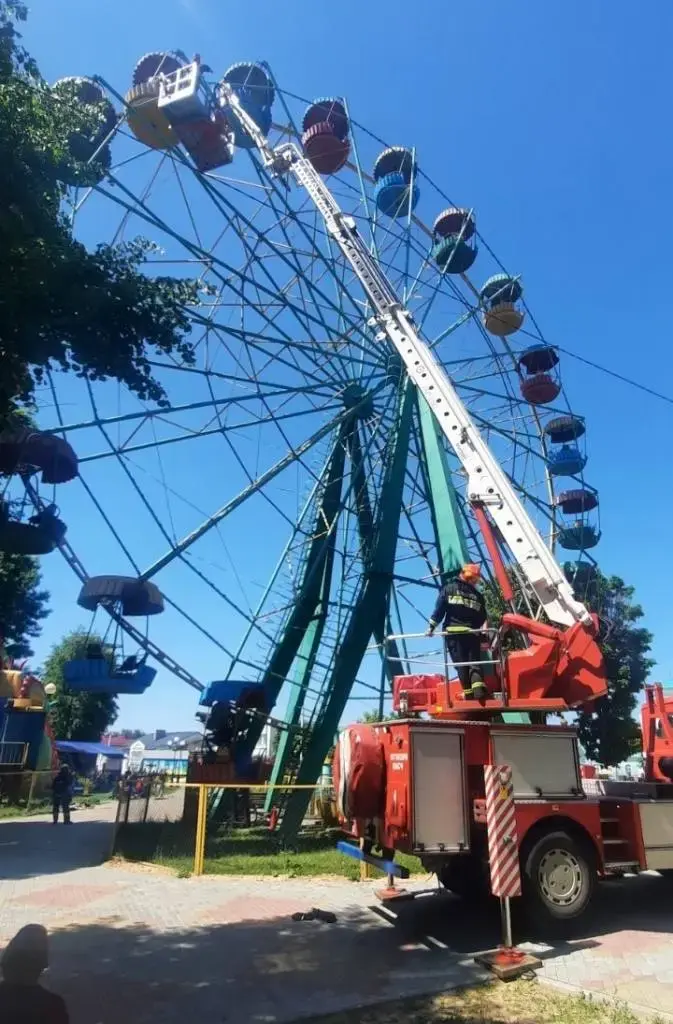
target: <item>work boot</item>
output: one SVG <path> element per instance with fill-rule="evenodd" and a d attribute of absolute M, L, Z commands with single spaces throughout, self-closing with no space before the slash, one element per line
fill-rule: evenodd
<path fill-rule="evenodd" d="M 463 699 L 473 699 L 481 701 L 485 700 L 488 695 L 488 690 L 482 678 L 474 674 L 471 679 L 471 686 L 463 691 Z"/>

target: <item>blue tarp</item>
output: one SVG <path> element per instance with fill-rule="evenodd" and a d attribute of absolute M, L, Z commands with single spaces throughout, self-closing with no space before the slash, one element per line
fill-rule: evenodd
<path fill-rule="evenodd" d="M 122 759 L 125 755 L 125 751 L 119 749 L 102 743 L 67 741 L 56 741 L 54 745 L 59 752 L 90 755 L 96 756 L 100 754 L 110 758 L 117 758 Z"/>

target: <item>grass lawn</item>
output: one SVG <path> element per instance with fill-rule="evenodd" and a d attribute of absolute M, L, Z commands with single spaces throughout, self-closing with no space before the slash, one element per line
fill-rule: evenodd
<path fill-rule="evenodd" d="M 4 819 L 31 816 L 48 813 L 51 809 L 51 801 L 41 800 L 34 800 L 28 808 L 25 803 L 13 804 L 9 803 L 0 805 L 0 820 Z"/>
<path fill-rule="evenodd" d="M 0 820 L 21 817 L 26 817 L 51 813 L 51 799 L 40 798 L 32 801 L 29 807 L 23 802 L 16 804 L 4 803 L 0 805 Z M 109 794 L 94 794 L 87 796 L 78 796 L 72 803 L 79 808 L 85 808 L 95 806 L 102 803 L 109 802 L 113 797 Z"/>
<path fill-rule="evenodd" d="M 228 831 L 208 837 L 204 867 L 206 874 L 274 876 L 333 876 L 356 880 L 361 876 L 359 863 L 339 853 L 334 847 L 341 834 L 333 830 L 300 834 L 290 847 L 284 848 L 277 837 L 264 828 L 241 829 Z M 194 851 L 194 833 L 181 823 L 148 823 L 129 823 L 119 829 L 114 853 L 126 860 L 150 862 L 174 869 L 182 876 L 192 871 Z M 419 861 L 415 858 L 398 855 L 397 859 L 414 873 L 424 873 Z"/>
<path fill-rule="evenodd" d="M 533 981 L 519 981 L 507 983 L 494 983 L 426 998 L 407 1000 L 313 1019 L 316 1024 L 362 1024 L 642 1024 L 642 1018 L 638 1018 L 625 1006 L 619 1003 L 594 1001 L 585 996 L 567 996 Z M 658 1019 L 653 1017 L 652 1024 Z"/>

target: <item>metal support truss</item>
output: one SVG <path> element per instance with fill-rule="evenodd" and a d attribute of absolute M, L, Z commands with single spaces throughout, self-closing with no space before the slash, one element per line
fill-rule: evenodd
<path fill-rule="evenodd" d="M 384 634 L 393 577 L 414 403 L 414 387 L 407 379 L 403 385 L 377 513 L 374 523 L 374 535 L 370 553 L 343 638 L 335 653 L 334 664 L 327 683 L 324 703 L 317 721 L 309 736 L 295 780 L 298 785 L 312 784 L 317 779 L 326 755 L 333 743 L 337 728 L 370 640 L 377 633 Z M 281 826 L 283 835 L 292 835 L 301 827 L 310 796 L 309 790 L 293 790 L 288 800 Z"/>

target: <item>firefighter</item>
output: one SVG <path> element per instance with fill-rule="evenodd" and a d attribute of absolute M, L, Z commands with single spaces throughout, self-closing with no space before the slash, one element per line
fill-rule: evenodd
<path fill-rule="evenodd" d="M 442 587 L 426 635 L 431 636 L 443 620 L 447 650 L 456 668 L 463 690 L 463 696 L 467 698 L 484 699 L 487 691 L 479 664 L 459 664 L 479 662 L 481 657 L 480 634 L 475 631 L 487 628 L 485 600 L 476 587 L 481 575 L 480 565 L 469 563 L 463 567 L 457 578 L 451 580 Z"/>

